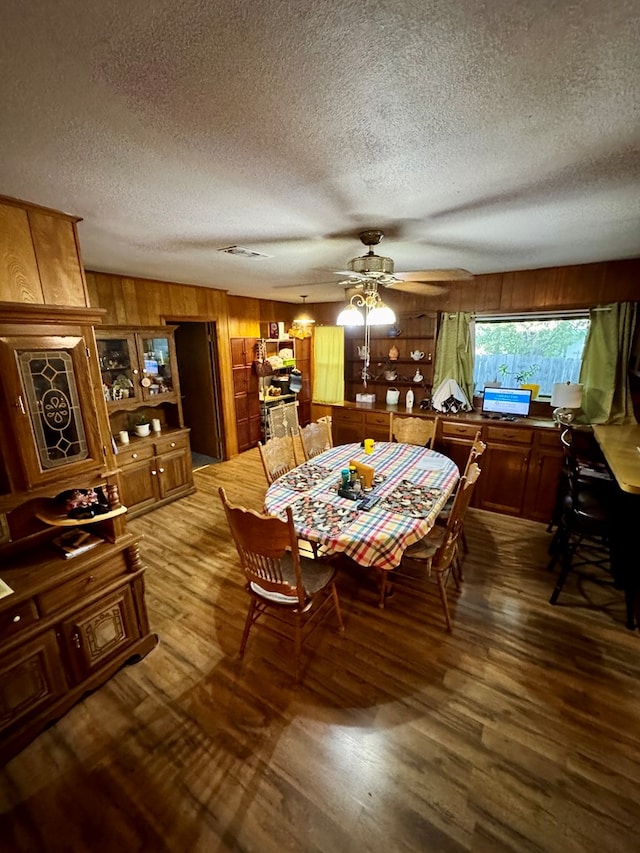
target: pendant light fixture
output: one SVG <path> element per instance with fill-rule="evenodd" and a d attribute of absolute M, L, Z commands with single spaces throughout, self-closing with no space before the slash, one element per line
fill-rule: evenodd
<path fill-rule="evenodd" d="M 302 310 L 293 321 L 290 333 L 299 339 L 311 337 L 312 333 L 312 327 L 315 321 L 306 310 L 305 305 L 306 305 L 305 301 L 308 295 L 301 295 L 301 299 L 303 300 Z"/>

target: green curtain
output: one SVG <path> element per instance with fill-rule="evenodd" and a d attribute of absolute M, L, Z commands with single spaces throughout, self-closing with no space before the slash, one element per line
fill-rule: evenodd
<path fill-rule="evenodd" d="M 577 422 L 595 424 L 636 424 L 628 378 L 628 368 L 637 310 L 637 303 L 616 303 L 598 307 L 590 310 L 590 326 L 585 346 L 579 381 L 584 385 L 582 400 L 582 413 L 576 418 Z"/>
<path fill-rule="evenodd" d="M 327 404 L 342 403 L 344 399 L 344 327 L 338 326 L 319 326 L 314 333 L 314 360 L 312 401 Z"/>
<path fill-rule="evenodd" d="M 470 405 L 473 406 L 474 374 L 474 354 L 473 331 L 475 315 L 471 313 L 461 312 L 457 313 L 443 313 L 437 340 L 433 387 L 434 391 L 444 380 L 453 379 L 465 394 Z"/>

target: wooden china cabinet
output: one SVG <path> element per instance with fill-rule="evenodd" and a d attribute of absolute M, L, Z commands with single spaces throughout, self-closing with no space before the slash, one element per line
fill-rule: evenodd
<path fill-rule="evenodd" d="M 102 315 L 96 309 L 0 302 L 0 581 L 0 734 L 0 763 L 9 759 L 88 692 L 103 683 L 126 662 L 138 659 L 154 647 L 158 638 L 150 632 L 144 600 L 144 570 L 135 539 L 126 527 L 126 508 L 120 500 L 118 472 L 103 393 L 94 330 Z M 103 499 L 94 516 L 71 519 L 63 502 L 55 497 L 70 489 L 99 493 Z M 93 546 L 65 557 L 60 536 L 68 531 L 84 534 Z"/>
<path fill-rule="evenodd" d="M 95 330 L 102 391 L 109 417 L 109 430 L 114 438 L 120 475 L 120 496 L 131 518 L 195 491 L 191 460 L 189 430 L 184 427 L 174 338 L 175 326 L 163 326 L 152 328 L 100 327 Z M 134 426 L 142 419 L 155 426 L 147 436 L 138 436 Z M 128 441 L 124 445 L 120 438 L 121 434 Z"/>

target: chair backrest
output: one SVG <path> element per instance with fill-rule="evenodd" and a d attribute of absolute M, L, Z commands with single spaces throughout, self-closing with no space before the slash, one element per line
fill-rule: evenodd
<path fill-rule="evenodd" d="M 404 417 L 391 413 L 390 420 L 390 440 L 396 439 L 399 442 L 432 448 L 437 430 L 438 417 L 432 418 Z"/>
<path fill-rule="evenodd" d="M 314 422 L 300 429 L 300 439 L 304 456 L 307 460 L 332 447 L 331 435 L 329 427 L 326 422 Z"/>
<path fill-rule="evenodd" d="M 447 523 L 441 544 L 433 558 L 432 567 L 441 571 L 447 568 L 451 563 L 454 556 L 458 540 L 462 532 L 464 518 L 471 500 L 475 485 L 482 471 L 476 462 L 472 462 L 469 466 L 466 474 L 462 476 L 457 487 L 454 502 Z"/>
<path fill-rule="evenodd" d="M 289 435 L 295 436 L 299 435 L 298 405 L 297 401 L 288 403 L 282 402 L 276 405 L 268 407 L 269 430 L 270 437 L 281 437 Z"/>
<path fill-rule="evenodd" d="M 219 493 L 240 560 L 241 566 L 248 583 L 252 583 L 272 594 L 282 595 L 298 601 L 300 606 L 304 606 L 305 594 L 301 573 L 297 540 L 294 528 L 291 507 L 286 508 L 287 522 L 274 516 L 262 515 L 244 507 L 232 504 L 228 501 L 224 488 L 220 487 Z"/>
<path fill-rule="evenodd" d="M 481 430 L 477 430 L 473 443 L 472 443 L 462 476 L 466 476 L 468 472 L 470 465 L 484 453 L 486 449 L 486 443 L 480 439 Z"/>
<path fill-rule="evenodd" d="M 331 445 L 333 448 L 332 425 L 332 415 L 323 415 L 325 416 L 318 417 L 317 420 L 318 423 L 323 423 L 327 424 Z"/>
<path fill-rule="evenodd" d="M 270 485 L 284 474 L 296 467 L 296 462 L 293 439 L 291 435 L 281 437 L 277 437 L 269 439 L 264 443 L 258 442 L 259 450 L 263 467 L 268 484 Z"/>

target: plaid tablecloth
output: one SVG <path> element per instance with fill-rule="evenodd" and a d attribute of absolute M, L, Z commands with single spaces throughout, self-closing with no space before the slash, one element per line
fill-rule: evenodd
<path fill-rule="evenodd" d="M 447 457 L 428 449 L 400 443 L 376 442 L 373 454 L 367 456 L 359 444 L 340 445 L 324 452 L 298 467 L 293 475 L 285 475 L 268 488 L 265 499 L 265 510 L 271 514 L 281 516 L 287 505 L 292 507 L 296 531 L 299 537 L 321 544 L 334 553 L 344 553 L 361 565 L 390 570 L 398 566 L 405 549 L 428 533 L 458 481 L 459 472 L 455 463 Z M 377 474 L 385 477 L 369 494 L 379 495 L 381 500 L 372 510 L 360 511 L 355 502 L 341 497 L 337 493 L 341 470 L 353 459 L 372 466 Z"/>

